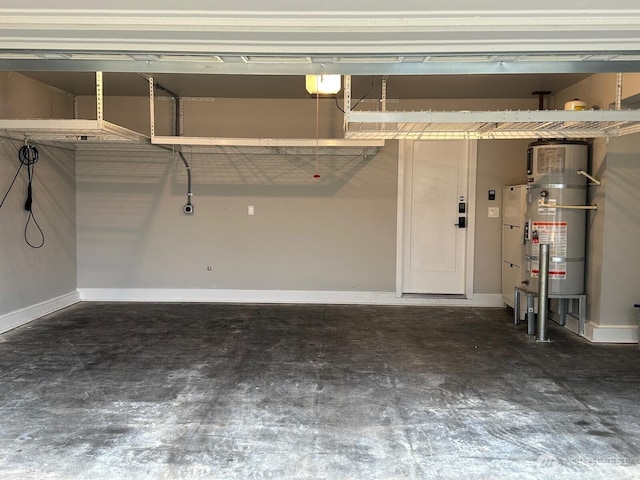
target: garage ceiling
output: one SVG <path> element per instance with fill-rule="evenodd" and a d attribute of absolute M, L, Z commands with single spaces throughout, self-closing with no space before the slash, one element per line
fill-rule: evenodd
<path fill-rule="evenodd" d="M 230 2 L 198 0 L 157 0 L 151 3 L 143 0 L 113 0 L 96 4 L 82 0 L 58 0 L 53 10 L 49 0 L 4 0 L 0 13 L 0 70 L 64 70 L 177 73 L 274 74 L 332 73 L 349 74 L 512 73 L 591 73 L 603 71 L 640 71 L 640 9 L 630 0 L 609 0 L 606 4 L 593 0 L 574 0 L 563 2 L 540 0 L 536 2 L 485 0 L 479 10 L 477 0 L 434 0 L 427 3 L 421 0 L 369 0 L 365 3 L 324 0 L 320 2 L 241 0 Z"/>

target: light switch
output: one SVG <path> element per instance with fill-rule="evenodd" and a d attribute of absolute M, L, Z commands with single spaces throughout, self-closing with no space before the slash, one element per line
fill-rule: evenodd
<path fill-rule="evenodd" d="M 248 215 L 253 216 L 255 214 L 255 210 L 253 205 L 249 205 L 248 208 Z"/>
<path fill-rule="evenodd" d="M 488 210 L 488 217 L 491 218 L 498 218 L 500 215 L 500 208 L 498 207 L 489 207 Z"/>

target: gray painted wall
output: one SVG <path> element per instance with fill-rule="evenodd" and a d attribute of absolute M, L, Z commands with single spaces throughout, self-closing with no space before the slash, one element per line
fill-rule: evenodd
<path fill-rule="evenodd" d="M 0 316 L 74 292 L 76 288 L 75 199 L 75 167 L 74 152 L 68 150 L 35 144 L 39 151 L 39 160 L 36 166 L 33 188 L 35 216 L 45 235 L 45 245 L 39 249 L 32 249 L 24 241 L 24 231 L 28 216 L 24 209 L 26 194 L 26 169 L 22 170 L 0 213 Z M 17 151 L 24 143 L 2 137 L 0 145 L 0 195 L 4 196 L 19 165 Z M 28 234 L 33 244 L 41 240 L 31 222 Z"/>
<path fill-rule="evenodd" d="M 606 214 L 604 220 L 602 247 L 601 290 L 593 293 L 599 296 L 599 316 L 593 321 L 600 325 L 637 325 L 637 314 L 633 307 L 634 303 L 640 303 L 640 208 L 640 165 L 638 154 L 640 147 L 640 134 L 610 139 L 606 159 Z"/>
<path fill-rule="evenodd" d="M 478 167 L 476 185 L 476 220 L 474 274 L 474 293 L 501 293 L 502 241 L 502 186 L 507 185 L 514 185 L 526 183 L 526 151 L 530 140 L 500 140 L 494 141 L 484 140 L 478 142 Z M 488 207 L 500 207 L 500 218 L 488 218 Z M 496 190 L 496 199 L 492 201 L 488 200 L 488 190 Z"/>
<path fill-rule="evenodd" d="M 279 154 L 273 151 L 229 148 L 202 148 L 186 154 L 192 168 L 195 215 L 190 217 L 183 214 L 187 188 L 185 168 L 173 152 L 154 147 L 128 149 L 82 147 L 77 155 L 78 287 L 129 288 L 191 288 L 391 291 L 395 288 L 397 149 L 395 141 L 371 158 L 364 158 L 362 148 L 320 157 L 320 180 L 314 179 L 315 161 L 312 149 L 304 154 Z M 248 216 L 248 205 L 254 205 L 256 215 Z"/>

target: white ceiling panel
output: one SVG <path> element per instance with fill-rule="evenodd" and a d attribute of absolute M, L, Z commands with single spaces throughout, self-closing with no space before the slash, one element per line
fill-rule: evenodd
<path fill-rule="evenodd" d="M 186 64 L 178 58 L 204 59 L 189 71 L 207 73 L 365 73 L 364 65 L 370 65 L 369 73 L 446 73 L 437 58 L 476 57 L 478 63 L 492 63 L 492 73 L 501 73 L 496 62 L 486 61 L 486 55 L 501 57 L 508 73 L 510 63 L 518 63 L 520 57 L 536 64 L 537 72 L 554 71 L 550 64 L 561 62 L 563 72 L 576 72 L 571 66 L 591 55 L 590 71 L 615 71 L 608 64 L 614 55 L 617 62 L 623 62 L 628 54 L 633 58 L 624 71 L 637 71 L 637 56 L 640 52 L 640 11 L 635 1 L 614 0 L 604 3 L 589 0 L 521 2 L 483 1 L 480 9 L 477 1 L 386 1 L 350 2 L 327 0 L 320 3 L 289 0 L 269 3 L 257 0 L 225 1 L 112 1 L 96 4 L 72 0 L 56 1 L 54 10 L 46 0 L 4 1 L 0 10 L 0 69 L 33 69 L 33 54 L 45 69 L 76 69 L 115 71 L 123 67 L 102 55 L 120 54 L 119 62 L 133 64 L 140 71 L 184 72 Z M 208 58 L 224 58 L 250 59 L 246 62 L 221 61 L 206 63 Z M 478 66 L 470 62 L 457 69 L 478 74 Z M 405 60 L 412 57 L 430 59 L 424 62 Z M 89 64 L 79 56 L 94 59 Z M 535 62 L 537 55 L 544 55 L 543 60 Z"/>

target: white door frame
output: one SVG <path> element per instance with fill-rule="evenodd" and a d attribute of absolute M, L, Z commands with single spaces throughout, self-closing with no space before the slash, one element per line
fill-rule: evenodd
<path fill-rule="evenodd" d="M 466 140 L 467 144 L 468 164 L 468 191 L 466 196 L 467 200 L 466 253 L 465 290 L 465 298 L 473 299 L 474 255 L 475 223 L 476 203 L 477 152 L 477 140 Z M 400 140 L 398 148 L 398 182 L 397 205 L 396 284 L 396 297 L 400 298 L 403 294 L 403 270 L 404 248 L 404 215 L 406 207 L 404 200 L 405 189 L 404 180 L 408 152 L 413 150 L 413 140 Z"/>

